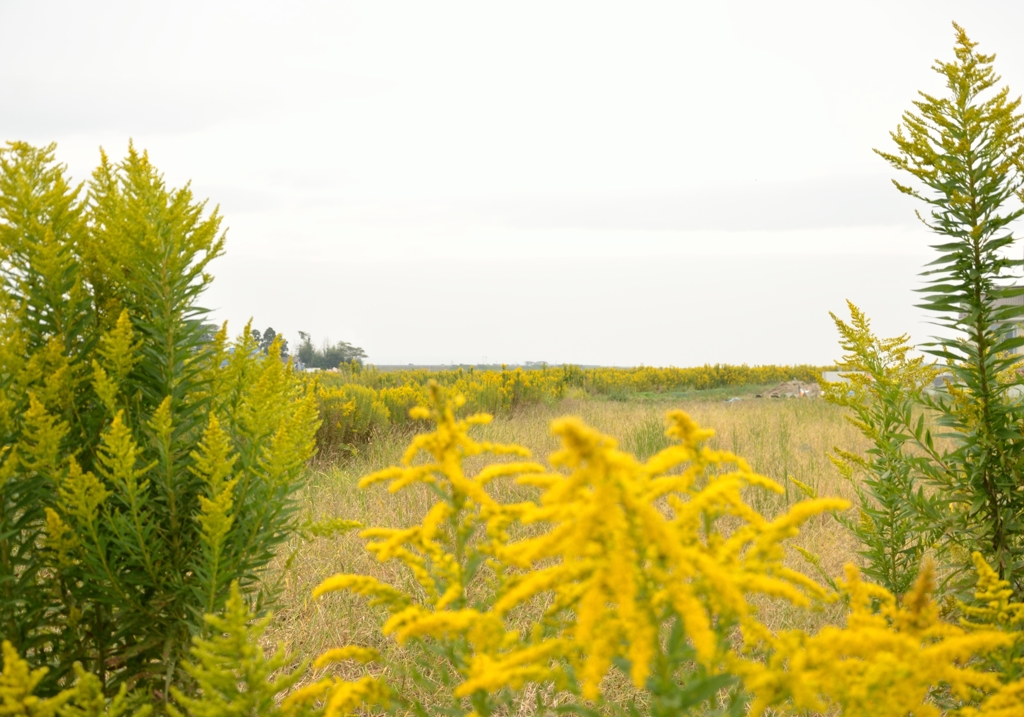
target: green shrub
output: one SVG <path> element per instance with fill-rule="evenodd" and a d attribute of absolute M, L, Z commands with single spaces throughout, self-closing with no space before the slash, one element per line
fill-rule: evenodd
<path fill-rule="evenodd" d="M 941 361 L 951 377 L 944 391 L 928 396 L 914 380 L 892 383 L 921 374 L 897 375 L 904 368 L 882 365 L 876 340 L 854 340 L 844 331 L 847 366 L 867 371 L 875 383 L 862 382 L 857 419 L 874 445 L 871 459 L 863 464 L 875 477 L 867 484 L 875 500 L 865 510 L 885 509 L 886 494 L 910 533 L 928 526 L 922 535 L 896 539 L 883 554 L 869 546 L 871 574 L 877 578 L 890 571 L 876 561 L 900 557 L 911 564 L 894 566 L 897 573 L 916 564 L 924 546 L 934 545 L 962 576 L 972 570 L 971 552 L 979 550 L 1001 579 L 1009 579 L 1018 598 L 1024 594 L 1024 405 L 1009 389 L 1020 382 L 1018 348 L 1024 345 L 1024 338 L 1015 336 L 1017 323 L 1024 319 L 1023 288 L 1011 284 L 1024 262 L 1009 257 L 1015 238 L 1009 226 L 1024 215 L 1021 197 L 1024 190 L 1024 116 L 1020 112 L 1021 99 L 1010 99 L 1008 89 L 994 89 L 1000 80 L 991 66 L 995 56 L 980 54 L 962 28 L 955 26 L 957 37 L 954 62 L 937 62 L 933 69 L 944 78 L 949 93 L 939 98 L 922 93 L 892 136 L 897 150 L 878 153 L 894 167 L 913 176 L 914 186 L 895 183 L 899 190 L 924 202 L 930 211 L 920 219 L 937 235 L 936 258 L 925 268 L 922 306 L 947 333 L 922 348 Z M 939 433 L 954 440 L 936 442 L 923 411 L 934 414 Z M 868 512 L 868 528 L 879 526 L 880 513 Z"/>
<path fill-rule="evenodd" d="M 345 384 L 332 388 L 318 385 L 316 391 L 322 422 L 316 436 L 317 447 L 321 455 L 331 455 L 353 449 L 353 444 L 366 441 L 375 432 L 387 428 L 390 420 L 390 413 L 386 404 L 374 389 L 354 384 Z"/>
<path fill-rule="evenodd" d="M 919 357 L 910 357 L 911 346 L 907 336 L 879 340 L 872 332 L 869 320 L 858 307 L 849 303 L 852 319 L 849 324 L 831 314 L 842 337 L 842 347 L 847 353 L 838 366 L 848 382 L 825 384 L 824 396 L 829 402 L 850 408 L 848 418 L 873 444 L 865 457 L 836 448 L 830 458 L 858 495 L 860 508 L 858 516 L 838 518 L 860 539 L 865 575 L 897 595 L 905 594 L 913 585 L 927 550 L 937 540 L 935 526 L 924 518 L 930 510 L 928 499 L 918 490 L 906 448 L 913 435 L 907 428 L 915 419 L 923 420 L 920 405 L 924 390 L 938 375 L 937 369 Z"/>
<path fill-rule="evenodd" d="M 124 685 L 147 692 L 157 705 L 166 701 L 172 685 L 189 694 L 193 681 L 179 666 L 193 636 L 205 632 L 203 614 L 222 612 L 233 581 L 248 595 L 260 593 L 258 574 L 293 527 L 296 506 L 292 498 L 312 449 L 317 420 L 314 397 L 303 389 L 274 346 L 267 357 L 257 359 L 248 329 L 239 341 L 229 345 L 224 328 L 209 342 L 198 299 L 211 280 L 206 268 L 224 249 L 219 216 L 194 199 L 188 187 L 170 190 L 145 155 L 131 149 L 122 164 L 111 164 L 104 155 L 86 193 L 67 184 L 64 167 L 54 162 L 54 149 L 12 143 L 0 152 L 0 590 L 0 634 L 35 667 L 49 668 L 39 693 L 54 694 L 68 684 L 75 661 L 96 675 L 108 696 Z"/>

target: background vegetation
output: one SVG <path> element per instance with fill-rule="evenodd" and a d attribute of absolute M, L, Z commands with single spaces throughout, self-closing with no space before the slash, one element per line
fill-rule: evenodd
<path fill-rule="evenodd" d="M 820 369 L 812 366 L 756 366 L 708 365 L 692 368 L 583 368 L 571 365 L 530 369 L 477 370 L 473 368 L 436 371 L 412 370 L 383 371 L 353 363 L 342 365 L 337 373 L 318 374 L 310 380 L 314 386 L 323 422 L 317 437 L 320 454 L 327 456 L 344 455 L 389 427 L 410 425 L 409 410 L 427 401 L 427 385 L 432 382 L 464 396 L 468 410 L 505 415 L 528 406 L 553 403 L 569 397 L 603 398 L 617 400 L 648 396 L 681 396 L 692 392 L 726 388 L 732 390 L 764 388 L 791 379 L 813 382 L 820 380 Z"/>

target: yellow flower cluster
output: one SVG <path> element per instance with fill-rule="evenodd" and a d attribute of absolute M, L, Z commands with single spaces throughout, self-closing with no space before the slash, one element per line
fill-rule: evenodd
<path fill-rule="evenodd" d="M 782 486 L 754 472 L 737 456 L 701 446 L 712 432 L 700 429 L 684 412 L 670 412 L 668 434 L 679 442 L 642 463 L 617 449 L 614 441 L 572 418 L 554 422 L 552 429 L 562 440 L 563 448 L 551 457 L 552 466 L 569 471 L 519 479 L 542 490 L 539 502 L 517 507 L 517 518 L 524 523 L 543 523 L 550 527 L 543 534 L 504 546 L 498 555 L 504 562 L 523 571 L 493 607 L 501 616 L 540 594 L 551 594 L 552 608 L 573 616 L 558 629 L 555 639 L 573 647 L 567 657 L 576 665 L 585 699 L 597 699 L 601 681 L 617 657 L 629 660 L 634 685 L 642 689 L 653 668 L 665 669 L 669 656 L 662 653 L 661 626 L 678 619 L 694 648 L 696 659 L 712 673 L 722 668 L 729 648 L 724 634 L 733 627 L 761 632 L 746 596 L 752 593 L 771 595 L 802 606 L 825 595 L 818 584 L 783 564 L 782 540 L 796 534 L 798 525 L 814 514 L 848 507 L 843 500 L 820 499 L 803 501 L 772 522 L 765 519 L 743 501 L 744 488 L 782 492 Z"/>
<path fill-rule="evenodd" d="M 74 663 L 75 684 L 47 698 L 33 694 L 48 671 L 46 667 L 33 670 L 8 640 L 4 640 L 0 646 L 3 659 L 3 669 L 0 675 L 0 715 L 36 717 L 148 717 L 153 711 L 149 705 L 133 709 L 129 703 L 127 688 L 123 685 L 117 694 L 109 700 L 104 696 L 102 685 L 97 677 L 86 672 L 79 663 Z"/>
<path fill-rule="evenodd" d="M 839 590 L 850 601 L 846 627 L 826 627 L 812 637 L 801 631 L 788 631 L 776 636 L 766 636 L 768 660 L 748 663 L 743 667 L 746 687 L 756 696 L 750 713 L 761 714 L 769 707 L 786 714 L 802 714 L 806 711 L 827 712 L 838 707 L 846 717 L 902 717 L 908 714 L 925 717 L 943 715 L 938 698 L 945 695 L 962 704 L 1001 688 L 1002 675 L 985 669 L 974 658 L 1012 645 L 1014 636 L 991 629 L 968 630 L 940 619 L 938 605 L 930 598 L 934 587 L 934 568 L 927 563 L 912 590 L 900 602 L 880 587 L 863 582 L 856 568 L 848 566 Z"/>

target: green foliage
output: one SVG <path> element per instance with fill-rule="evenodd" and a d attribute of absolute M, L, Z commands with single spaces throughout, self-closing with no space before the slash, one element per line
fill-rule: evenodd
<path fill-rule="evenodd" d="M 72 188 L 52 160 L 53 147 L 38 150 L 16 143 L 0 153 L 0 635 L 22 651 L 52 652 L 64 650 L 63 639 L 54 619 L 60 605 L 41 572 L 45 567 L 36 550 L 43 538 L 47 507 L 55 504 L 55 491 L 51 476 L 56 467 L 59 442 L 69 439 L 87 450 L 98 427 L 74 410 L 76 399 L 87 391 L 88 364 L 84 361 L 92 346 L 81 340 L 90 322 L 89 301 L 79 270 L 79 249 L 88 230 L 81 211 L 80 188 Z"/>
<path fill-rule="evenodd" d="M 857 493 L 860 505 L 859 519 L 839 518 L 860 540 L 865 561 L 864 573 L 894 594 L 901 595 L 909 590 L 920 570 L 925 552 L 937 537 L 933 526 L 922 518 L 932 510 L 929 501 L 915 485 L 912 460 L 906 449 L 916 435 L 924 436 L 923 427 L 924 417 L 918 406 L 924 391 L 939 374 L 935 366 L 925 363 L 923 357 L 909 358 L 911 347 L 906 336 L 880 340 L 871 332 L 869 319 L 849 301 L 850 325 L 831 314 L 841 336 L 841 345 L 846 354 L 837 366 L 849 383 L 825 384 L 824 396 L 829 402 L 850 408 L 851 414 L 848 418 L 873 445 L 865 458 L 837 448 L 830 458 Z"/>
<path fill-rule="evenodd" d="M 251 330 L 251 334 L 260 352 L 266 356 L 269 352 L 271 347 L 277 339 L 280 343 L 280 355 L 284 357 L 288 356 L 288 342 L 284 337 L 278 334 L 272 327 L 268 327 L 265 331 L 261 332 L 255 329 Z"/>
<path fill-rule="evenodd" d="M 297 350 L 296 356 L 307 368 L 330 369 L 336 369 L 343 364 L 362 365 L 366 357 L 365 350 L 343 341 L 332 344 L 329 340 L 325 340 L 320 348 L 313 345 L 310 335 L 300 331 L 300 344 Z"/>
<path fill-rule="evenodd" d="M 316 441 L 322 455 L 341 450 L 351 449 L 353 444 L 366 441 L 376 432 L 387 428 L 390 424 L 391 413 L 384 401 L 373 389 L 353 384 L 345 384 L 334 390 L 325 390 L 318 381 L 316 391 L 322 422 L 317 434 Z"/>
<path fill-rule="evenodd" d="M 146 705 L 133 710 L 129 705 L 126 687 L 122 686 L 112 700 L 105 699 L 100 681 L 93 675 L 86 673 L 77 663 L 74 668 L 77 679 L 73 687 L 66 689 L 51 697 L 40 697 L 34 693 L 49 671 L 46 667 L 32 669 L 26 661 L 20 657 L 10 642 L 5 640 L 2 645 L 4 667 L 0 679 L 0 715 L 24 715 L 28 717 L 50 717 L 58 715 L 65 717 L 146 717 L 152 713 L 152 708 Z"/>
<path fill-rule="evenodd" d="M 893 135 L 896 152 L 877 152 L 895 168 L 914 177 L 915 186 L 894 182 L 899 190 L 926 203 L 930 211 L 919 219 L 941 238 L 933 247 L 939 256 L 924 270 L 923 305 L 947 333 L 922 348 L 943 362 L 951 377 L 945 390 L 931 394 L 919 391 L 927 373 L 925 366 L 907 360 L 904 338 L 880 342 L 871 335 L 865 318 L 854 310 L 853 327 L 836 320 L 843 337 L 847 368 L 864 371 L 868 378 L 852 378 L 856 394 L 848 401 L 833 392 L 833 399 L 854 409 L 854 421 L 875 445 L 866 461 L 841 453 L 838 462 L 843 470 L 863 469 L 869 476 L 863 519 L 856 531 L 864 541 L 873 576 L 898 591 L 900 570 L 913 567 L 928 544 L 935 544 L 955 572 L 971 570 L 970 554 L 978 549 L 1000 578 L 1011 580 L 1016 595 L 1024 594 L 1024 404 L 1011 393 L 1020 359 L 1014 352 L 1024 345 L 1013 329 L 1024 316 L 1024 288 L 1011 285 L 1023 262 L 1007 255 L 1015 239 L 1008 225 L 1023 215 L 1024 116 L 1006 88 L 994 90 L 999 80 L 991 66 L 995 56 L 979 54 L 963 29 L 956 25 L 956 61 L 935 63 L 934 70 L 944 78 L 949 93 L 940 98 L 923 93 Z M 935 441 L 927 415 L 952 442 Z"/>
<path fill-rule="evenodd" d="M 651 456 L 670 446 L 670 440 L 665 434 L 664 422 L 662 418 L 652 414 L 631 428 L 624 439 L 624 447 L 641 460 L 647 460 Z"/>
<path fill-rule="evenodd" d="M 935 63 L 934 69 L 945 79 L 949 93 L 942 98 L 924 94 L 914 103 L 918 111 L 905 113 L 902 126 L 892 135 L 898 151 L 880 154 L 894 167 L 917 179 L 917 187 L 895 184 L 900 190 L 928 204 L 929 213 L 922 221 L 943 239 L 933 247 L 939 255 L 927 268 L 922 307 L 932 312 L 936 324 L 952 332 L 925 347 L 929 353 L 947 362 L 953 379 L 949 395 L 927 403 L 939 413 L 938 424 L 957 438 L 957 448 L 941 455 L 929 449 L 930 435 L 923 433 L 925 452 L 933 459 L 917 463 L 924 476 L 948 503 L 928 516 L 942 528 L 944 543 L 966 555 L 978 548 L 1000 576 L 1015 580 L 1015 591 L 1024 593 L 1024 492 L 1021 488 L 1024 466 L 1023 405 L 1008 393 L 1009 384 L 1000 380 L 1019 360 L 1012 352 L 1024 344 L 1024 338 L 1013 338 L 1013 325 L 1024 316 L 1024 307 L 1014 300 L 1024 295 L 1024 289 L 1007 284 L 1024 263 L 1005 254 L 1015 240 L 1009 225 L 1024 214 L 1019 195 L 1024 185 L 1021 168 L 1024 151 L 1020 99 L 1010 100 L 1008 88 L 994 89 L 1000 80 L 991 66 L 995 56 L 978 53 L 963 29 L 956 25 L 956 61 Z"/>
<path fill-rule="evenodd" d="M 16 142 L 0 153 L 0 233 L 3 239 L 0 329 L 0 634 L 33 665 L 50 667 L 38 689 L 53 695 L 69 682 L 76 660 L 98 677 L 101 693 L 111 694 L 125 684 L 163 703 L 172 685 L 187 693 L 195 687 L 179 664 L 193 636 L 206 631 L 202 615 L 222 611 L 233 581 L 248 595 L 260 590 L 257 575 L 295 525 L 294 495 L 318 424 L 314 399 L 279 358 L 280 342 L 270 344 L 267 359 L 258 358 L 250 332 L 231 345 L 223 328 L 211 342 L 198 299 L 211 280 L 206 268 L 224 249 L 219 216 L 194 199 L 188 188 L 169 190 L 147 157 L 131 148 L 124 162 L 112 165 L 104 155 L 84 198 L 68 185 L 50 147 L 41 150 Z"/>
<path fill-rule="evenodd" d="M 251 624 L 255 617 L 243 600 L 237 585 L 233 583 L 223 616 L 207 615 L 205 619 L 213 636 L 206 639 L 197 636 L 190 651 L 193 662 L 187 663 L 184 669 L 197 683 L 201 697 L 190 697 L 177 688 L 170 688 L 175 699 L 192 717 L 222 717 L 226 715 L 258 715 L 268 717 L 303 714 L 295 710 L 282 711 L 277 704 L 277 696 L 293 687 L 303 675 L 306 664 L 291 672 L 285 670 L 288 660 L 285 650 L 280 648 L 268 658 L 258 643 L 269 623 L 269 616 Z M 172 717 L 183 717 L 183 713 L 173 706 L 168 710 Z"/>

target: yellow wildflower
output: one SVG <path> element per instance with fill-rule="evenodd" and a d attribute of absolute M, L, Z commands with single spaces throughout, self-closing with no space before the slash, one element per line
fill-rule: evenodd
<path fill-rule="evenodd" d="M 884 589 L 864 583 L 855 567 L 848 566 L 841 588 L 850 601 L 851 612 L 846 628 L 828 626 L 812 637 L 795 630 L 774 637 L 764 633 L 760 637 L 768 643 L 768 659 L 763 663 L 752 661 L 738 665 L 747 690 L 754 695 L 750 714 L 759 715 L 771 708 L 778 714 L 798 714 L 808 711 L 829 711 L 838 707 L 846 717 L 904 717 L 908 714 L 937 716 L 941 713 L 931 698 L 932 692 L 943 685 L 957 699 L 968 699 L 979 691 L 990 692 L 999 687 L 998 675 L 968 666 L 972 658 L 1006 646 L 1013 638 L 995 631 L 969 632 L 941 621 L 931 594 L 934 586 L 934 573 L 930 565 L 923 570 L 910 594 L 900 603 Z"/>

